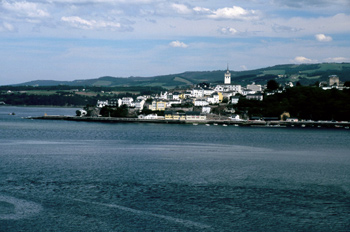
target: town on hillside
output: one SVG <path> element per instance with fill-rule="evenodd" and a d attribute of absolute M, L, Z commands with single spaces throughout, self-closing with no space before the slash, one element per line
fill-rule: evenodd
<path fill-rule="evenodd" d="M 143 95 L 132 97 L 126 97 L 115 99 L 98 100 L 96 106 L 87 106 L 83 109 L 77 110 L 76 115 L 82 117 L 126 117 L 143 119 L 162 120 L 182 120 L 186 121 L 217 120 L 233 120 L 237 121 L 244 120 L 278 120 L 297 121 L 297 118 L 292 118 L 288 112 L 285 112 L 278 117 L 269 118 L 255 117 L 248 117 L 248 115 L 241 112 L 236 112 L 235 107 L 241 100 L 263 101 L 264 97 L 284 92 L 286 89 L 295 87 L 292 82 L 287 83 L 282 86 L 274 80 L 268 81 L 266 85 L 261 85 L 253 83 L 243 86 L 231 83 L 231 74 L 228 67 L 223 76 L 223 83 L 212 85 L 208 83 L 200 83 L 194 86 L 190 89 L 176 89 L 167 91 L 152 95 Z M 335 89 L 341 90 L 350 88 L 345 86 L 336 75 L 331 75 L 328 82 L 320 82 L 318 86 L 324 90 Z"/>

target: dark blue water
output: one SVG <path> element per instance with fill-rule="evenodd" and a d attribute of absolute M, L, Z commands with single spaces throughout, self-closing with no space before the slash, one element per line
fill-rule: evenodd
<path fill-rule="evenodd" d="M 8 107 L 0 107 L 0 231 L 350 231 L 350 131 L 345 129 L 271 128 L 258 128 L 155 124 L 120 124 L 36 120 L 28 120 L 21 117 L 47 114 L 56 115 L 74 115 L 76 109 Z M 17 113 L 12 117 L 11 112 Z"/>

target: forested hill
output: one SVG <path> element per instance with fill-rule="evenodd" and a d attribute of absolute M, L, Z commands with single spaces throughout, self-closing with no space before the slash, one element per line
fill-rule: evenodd
<path fill-rule="evenodd" d="M 291 82 L 299 82 L 303 85 L 313 84 L 316 82 L 326 81 L 329 75 L 337 75 L 342 82 L 350 81 L 350 63 L 323 63 L 319 64 L 305 64 L 297 65 L 293 64 L 279 65 L 260 69 L 235 72 L 237 71 L 231 71 L 233 83 L 245 85 L 254 82 L 258 84 L 266 84 L 267 81 L 273 79 L 280 83 Z M 80 86 L 104 86 L 108 87 L 121 86 L 127 87 L 138 86 L 161 86 L 166 88 L 183 87 L 203 82 L 207 82 L 215 84 L 222 83 L 225 70 L 219 70 L 215 71 L 209 71 L 187 72 L 177 74 L 149 77 L 127 77 L 129 78 L 113 77 L 107 76 L 94 79 L 66 81 L 39 80 L 18 84 L 21 86 L 25 85 L 34 86 L 52 86 L 57 85 Z"/>

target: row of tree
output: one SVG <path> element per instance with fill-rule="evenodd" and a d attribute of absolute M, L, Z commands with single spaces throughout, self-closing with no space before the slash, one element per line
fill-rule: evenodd
<path fill-rule="evenodd" d="M 336 89 L 324 90 L 322 88 L 305 86 L 299 86 L 287 89 L 286 91 L 269 96 L 265 96 L 263 101 L 240 99 L 239 103 L 235 106 L 237 113 L 244 114 L 250 117 L 254 116 L 265 117 L 279 117 L 284 112 L 289 112 L 291 116 L 302 119 L 323 120 L 338 120 L 336 121 L 350 120 L 350 89 L 345 89 L 341 91 Z"/>
<path fill-rule="evenodd" d="M 33 95 L 22 93 L 24 94 L 0 94 L 0 101 L 2 101 L 10 105 L 39 105 L 62 106 L 83 106 L 89 104 L 96 104 L 96 98 L 89 97 L 78 95 L 69 96 L 60 94 L 48 95 Z"/>

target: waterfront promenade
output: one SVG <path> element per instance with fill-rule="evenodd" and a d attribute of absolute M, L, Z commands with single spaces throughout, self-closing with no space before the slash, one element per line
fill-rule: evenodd
<path fill-rule="evenodd" d="M 34 117 L 28 117 L 28 119 L 54 120 L 80 121 L 93 122 L 119 123 L 148 123 L 183 124 L 209 124 L 228 125 L 241 126 L 264 127 L 315 127 L 338 128 L 342 128 L 349 129 L 350 125 L 350 122 L 322 121 L 300 121 L 296 122 L 278 121 L 249 120 L 197 120 L 177 120 L 155 119 L 150 119 L 128 118 L 106 117 L 85 117 L 71 116 L 49 115 Z"/>

